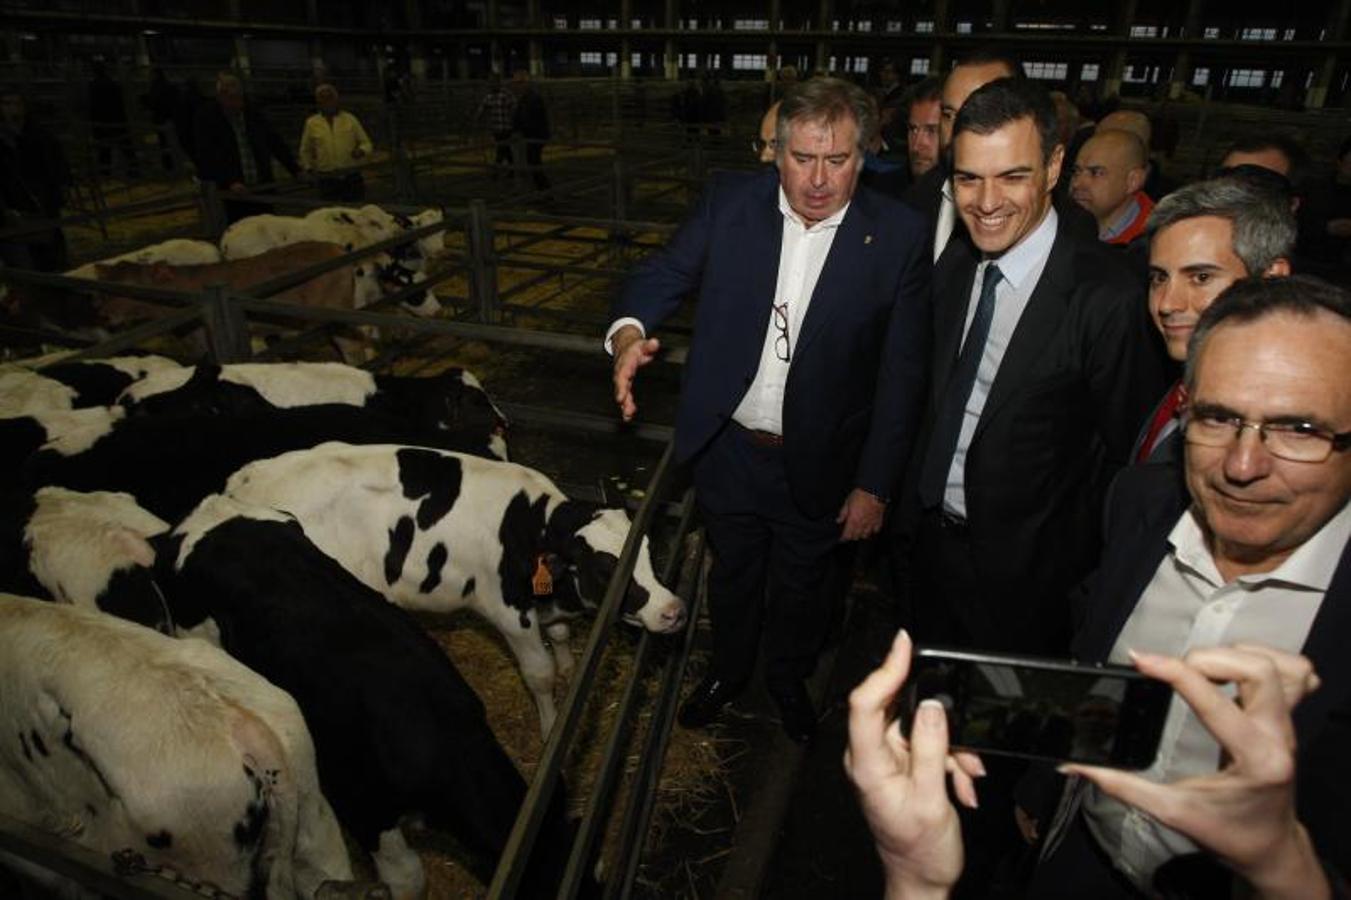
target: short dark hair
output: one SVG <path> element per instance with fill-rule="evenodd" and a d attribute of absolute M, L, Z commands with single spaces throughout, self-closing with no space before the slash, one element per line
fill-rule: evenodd
<path fill-rule="evenodd" d="M 1007 69 L 1011 78 L 1020 79 L 1026 79 L 1025 71 L 1020 60 L 1010 53 L 1006 51 L 987 46 L 974 48 L 957 57 L 953 64 L 953 68 L 964 66 L 1002 65 Z"/>
<path fill-rule="evenodd" d="M 1246 153 L 1258 153 L 1269 150 L 1274 150 L 1284 155 L 1289 162 L 1288 181 L 1297 186 L 1301 184 L 1309 164 L 1308 154 L 1299 142 L 1288 136 L 1279 134 L 1240 138 L 1226 149 L 1225 157 L 1235 152 Z"/>
<path fill-rule="evenodd" d="M 1010 123 L 1023 118 L 1031 118 L 1040 136 L 1043 160 L 1048 163 L 1056 146 L 1060 144 L 1054 104 L 1045 88 L 1033 81 L 1023 78 L 1001 78 L 983 85 L 970 95 L 957 114 L 953 129 L 953 139 L 964 132 L 988 135 Z"/>
<path fill-rule="evenodd" d="M 916 103 L 937 101 L 941 100 L 943 80 L 935 76 L 929 76 L 907 90 L 902 101 L 902 108 L 908 114 L 911 107 Z"/>
<path fill-rule="evenodd" d="M 1286 277 L 1261 278 L 1252 277 L 1236 281 L 1203 312 L 1189 341 L 1183 380 L 1189 391 L 1195 388 L 1196 363 L 1205 342 L 1216 328 L 1224 322 L 1247 324 L 1281 312 L 1308 319 L 1324 311 L 1351 325 L 1351 295 L 1344 289 L 1312 276 L 1294 275 Z"/>

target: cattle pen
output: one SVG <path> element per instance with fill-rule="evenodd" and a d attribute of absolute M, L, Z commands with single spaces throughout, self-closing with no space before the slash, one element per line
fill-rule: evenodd
<path fill-rule="evenodd" d="M 61 359 L 96 358 L 167 344 L 183 357 L 202 352 L 215 363 L 326 357 L 334 328 L 376 328 L 380 335 L 366 369 L 407 374 L 438 371 L 448 359 L 479 371 L 513 426 L 513 456 L 545 471 L 573 498 L 625 503 L 634 522 L 560 707 L 559 724 L 538 754 L 527 798 L 487 896 L 514 897 L 543 813 L 579 738 L 593 746 L 578 834 L 559 896 L 577 896 L 604 844 L 604 897 L 755 896 L 781 863 L 774 863 L 796 775 L 807 756 L 763 725 L 765 704 L 711 739 L 690 737 L 736 772 L 712 785 L 713 827 L 698 810 L 692 827 L 671 826 L 658 873 L 645 861 L 663 761 L 691 651 L 699 640 L 703 555 L 690 497 L 671 461 L 671 422 L 691 319 L 686 310 L 665 332 L 674 339 L 643 385 L 644 414 L 636 425 L 620 424 L 608 396 L 609 365 L 599 347 L 610 292 L 635 259 L 662 244 L 713 170 L 741 164 L 731 138 L 709 141 L 664 134 L 645 143 L 576 142 L 560 155 L 560 176 L 547 192 L 508 190 L 494 202 L 467 196 L 487 185 L 488 166 L 462 147 L 395 152 L 364 171 L 394 214 L 413 215 L 431 198 L 443 219 L 241 291 L 214 285 L 196 293 L 120 284 L 115 292 L 162 308 L 162 315 L 92 342 L 23 327 L 9 330 L 10 342 L 65 346 Z M 679 635 L 644 634 L 629 642 L 634 659 L 601 730 L 586 707 L 598 680 L 616 676 L 603 666 L 641 536 L 649 532 L 659 551 L 661 579 L 690 604 L 690 621 Z M 431 261 L 426 280 L 360 309 L 302 307 L 272 299 L 290 285 L 442 231 L 446 250 Z M 220 197 L 209 185 L 71 216 L 67 224 L 87 231 L 104 253 L 167 236 L 216 237 L 225 225 Z M 91 884 L 107 885 L 119 870 L 108 860 L 75 859 L 30 832 L 15 832 L 0 821 L 3 848 Z M 0 268 L 0 286 L 89 295 L 108 286 L 63 276 Z M 285 184 L 262 194 L 235 196 L 295 215 L 319 207 L 305 185 Z M 399 304 L 429 286 L 437 290 L 443 311 L 435 317 L 410 316 Z M 116 889 L 99 887 L 110 896 L 174 896 L 145 890 L 146 878 L 123 863 L 121 871 L 136 877 Z M 258 323 L 287 324 L 286 336 L 264 346 L 250 336 Z M 839 694 L 841 679 L 824 664 L 814 688 Z M 562 214 L 568 208 L 586 208 L 593 215 Z"/>

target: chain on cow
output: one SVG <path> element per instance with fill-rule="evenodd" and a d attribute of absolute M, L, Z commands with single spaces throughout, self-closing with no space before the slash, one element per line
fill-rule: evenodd
<path fill-rule="evenodd" d="M 162 878 L 198 895 L 216 900 L 240 900 L 237 896 L 228 892 L 208 881 L 195 881 L 173 867 L 166 864 L 150 865 L 143 855 L 128 847 L 111 854 L 116 874 L 125 877 L 135 874 L 149 874 Z"/>

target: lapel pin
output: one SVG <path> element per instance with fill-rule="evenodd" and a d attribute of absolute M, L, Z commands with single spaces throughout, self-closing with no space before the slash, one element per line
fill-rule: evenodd
<path fill-rule="evenodd" d="M 865 235 L 864 244 L 871 244 L 873 240 L 873 236 L 871 234 Z"/>

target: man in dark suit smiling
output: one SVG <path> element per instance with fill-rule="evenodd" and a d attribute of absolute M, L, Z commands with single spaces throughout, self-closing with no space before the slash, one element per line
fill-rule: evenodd
<path fill-rule="evenodd" d="M 1071 629 L 1064 594 L 1090 571 L 1097 560 L 1102 496 L 1109 478 L 1128 460 L 1135 431 L 1165 383 L 1162 355 L 1149 329 L 1143 283 L 1093 240 L 1082 239 L 1051 204 L 1064 153 L 1056 135 L 1053 103 L 1041 87 L 1020 79 L 999 79 L 973 91 L 955 118 L 953 144 L 953 196 L 967 235 L 950 242 L 934 271 L 935 342 L 929 411 L 916 453 L 909 503 L 919 512 L 914 555 L 916 638 L 922 642 L 1037 653 L 1064 652 Z"/>
<path fill-rule="evenodd" d="M 829 609 L 820 584 L 836 544 L 875 534 L 909 453 L 927 365 L 928 301 L 923 225 L 916 213 L 857 184 L 865 147 L 878 128 L 875 103 L 859 88 L 836 79 L 815 79 L 791 89 L 779 108 L 775 172 L 710 185 L 693 215 L 663 250 L 638 266 L 623 287 L 607 342 L 613 354 L 616 400 L 626 420 L 635 415 L 633 377 L 660 349 L 651 333 L 689 294 L 698 294 L 695 330 L 676 424 L 676 459 L 694 462 L 694 481 L 715 562 L 708 582 L 714 647 L 709 676 L 685 701 L 679 719 L 687 728 L 705 725 L 748 684 L 763 629 L 766 681 L 790 737 L 805 741 L 814 731 L 815 715 L 804 685 L 828 627 Z"/>

